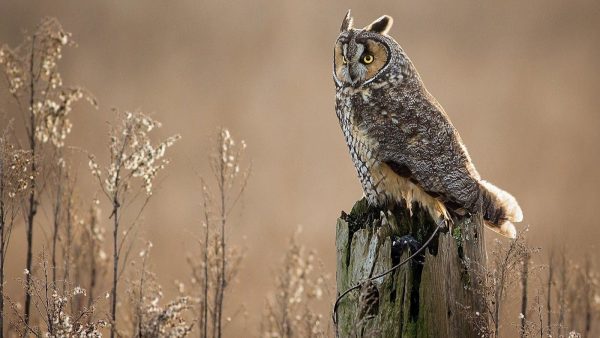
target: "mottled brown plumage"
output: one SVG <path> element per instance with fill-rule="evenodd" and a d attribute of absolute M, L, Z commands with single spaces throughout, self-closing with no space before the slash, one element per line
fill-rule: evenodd
<path fill-rule="evenodd" d="M 366 196 L 370 204 L 383 207 L 396 203 L 406 203 L 409 209 L 414 201 L 427 209 L 436 222 L 450 219 L 449 211 L 458 214 L 481 212 L 487 226 L 507 236 L 514 237 L 516 233 L 512 222 L 521 222 L 522 212 L 516 201 L 511 195 L 480 178 L 459 135 L 441 106 L 426 89 L 410 59 L 395 40 L 387 34 L 393 22 L 392 17 L 384 16 L 362 29 L 352 28 L 352 19 L 349 11 L 343 21 L 334 52 L 334 80 L 336 87 L 336 112 Z"/>

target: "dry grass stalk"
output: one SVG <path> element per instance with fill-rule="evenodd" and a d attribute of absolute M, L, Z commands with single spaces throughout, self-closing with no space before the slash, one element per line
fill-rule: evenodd
<path fill-rule="evenodd" d="M 298 232 L 290 239 L 289 248 L 275 277 L 275 294 L 267 300 L 261 326 L 261 337 L 268 338 L 326 337 L 322 315 L 315 313 L 311 309 L 315 302 L 322 298 L 326 278 L 315 273 L 316 253 L 308 250 L 297 242 Z"/>
<path fill-rule="evenodd" d="M 592 331 L 592 325 L 597 322 L 598 314 L 598 307 L 600 307 L 600 277 L 593 267 L 593 261 L 588 253 L 585 258 L 584 268 L 582 272 L 582 278 L 584 294 L 582 298 L 584 303 L 583 310 L 584 315 L 583 336 L 585 338 L 591 337 Z"/>
<path fill-rule="evenodd" d="M 216 146 L 210 157 L 210 164 L 216 187 L 212 189 L 205 180 L 201 178 L 202 192 L 203 222 L 202 226 L 203 234 L 199 242 L 201 260 L 196 259 L 197 255 L 188 255 L 188 261 L 192 274 L 192 287 L 197 295 L 198 303 L 198 318 L 200 337 L 207 338 L 211 332 L 212 337 L 221 337 L 223 333 L 224 322 L 231 319 L 223 317 L 225 296 L 230 282 L 237 274 L 244 255 L 242 250 L 234 245 L 229 248 L 226 229 L 231 226 L 231 214 L 245 190 L 250 172 L 250 166 L 243 167 L 243 158 L 246 147 L 245 142 L 236 143 L 227 129 L 221 129 L 217 135 Z"/>
<path fill-rule="evenodd" d="M 94 300 L 91 306 L 85 307 L 79 311 L 72 311 L 73 303 L 79 298 L 87 296 L 86 290 L 78 286 L 71 287 L 68 283 L 64 291 L 59 291 L 59 287 L 52 282 L 49 272 L 47 257 L 42 252 L 39 265 L 43 278 L 38 278 L 34 276 L 22 279 L 23 287 L 31 296 L 33 306 L 42 322 L 34 326 L 28 323 L 26 318 L 20 314 L 19 306 L 9 298 L 7 298 L 16 317 L 16 321 L 13 326 L 19 336 L 49 337 L 54 338 L 63 337 L 67 338 L 84 337 L 102 337 L 101 330 L 109 324 L 103 320 L 92 320 L 96 309 L 96 304 L 100 299 Z M 25 271 L 25 275 L 30 275 L 30 271 Z"/>
<path fill-rule="evenodd" d="M 81 274 L 87 274 L 89 301 L 93 299 L 97 289 L 101 286 L 100 284 L 107 271 L 109 258 L 103 248 L 105 240 L 105 228 L 101 226 L 100 222 L 101 212 L 98 199 L 94 199 L 89 208 L 88 215 L 82 222 L 83 233 L 81 237 L 82 243 L 77 251 L 78 263 L 79 271 L 83 270 Z M 92 304 L 88 302 L 88 307 Z"/>
<path fill-rule="evenodd" d="M 81 88 L 71 88 L 63 86 L 62 79 L 57 67 L 64 47 L 73 46 L 70 33 L 65 32 L 59 22 L 55 19 L 43 19 L 31 36 L 27 36 L 21 44 L 14 49 L 4 45 L 0 49 L 0 68 L 6 79 L 8 86 L 8 91 L 17 103 L 27 136 L 28 149 L 31 153 L 31 159 L 29 170 L 33 179 L 28 187 L 29 196 L 25 204 L 25 211 L 27 242 L 26 269 L 32 270 L 34 224 L 40 198 L 42 165 L 39 154 L 44 153 L 42 146 L 48 142 L 55 148 L 63 147 L 66 136 L 71 132 L 72 124 L 69 118 L 74 103 L 84 98 L 95 105 L 95 101 Z M 29 324 L 31 296 L 26 292 L 24 316 Z"/>
<path fill-rule="evenodd" d="M 551 336 L 551 333 L 548 329 L 546 318 L 544 316 L 547 314 L 545 309 L 546 301 L 544 295 L 546 291 L 544 287 L 547 280 L 543 280 L 543 275 L 540 270 L 547 268 L 546 266 L 535 265 L 532 255 L 530 254 L 524 258 L 521 274 L 521 291 L 524 291 L 523 286 L 524 280 L 528 287 L 524 290 L 529 290 L 533 284 L 536 290 L 534 298 L 529 297 L 529 292 L 523 293 L 527 299 L 527 306 L 524 306 L 523 299 L 521 301 L 521 308 L 519 316 L 520 321 L 518 325 L 520 337 L 538 337 L 542 338 Z M 531 300 L 533 302 L 530 307 Z M 527 260 L 527 265 L 524 264 Z"/>
<path fill-rule="evenodd" d="M 520 337 L 523 338 L 527 336 L 527 332 L 530 331 L 527 324 L 528 322 L 527 318 L 528 314 L 528 293 L 529 271 L 531 256 L 529 252 L 525 252 L 522 258 L 521 263 L 522 267 L 521 272 L 521 301 L 520 324 Z"/>
<path fill-rule="evenodd" d="M 187 336 L 192 331 L 193 323 L 188 322 L 185 318 L 187 313 L 193 309 L 189 297 L 178 297 L 162 307 L 159 303 L 163 297 L 162 287 L 157 283 L 156 275 L 149 270 L 148 261 L 151 251 L 152 245 L 149 241 L 145 248 L 140 253 L 141 264 L 139 270 L 139 277 L 130 282 L 128 291 L 133 313 L 130 317 L 134 318 L 132 330 L 128 336 L 142 338 L 149 338 L 170 337 L 175 338 Z"/>
<path fill-rule="evenodd" d="M 542 294 L 542 290 L 538 287 L 535 299 L 535 305 L 536 305 L 535 309 L 537 313 L 537 322 L 538 320 L 537 330 L 539 333 L 539 338 L 543 338 L 546 331 L 545 330 L 543 312 L 543 302 L 541 294 Z M 531 330 L 533 331 L 535 328 Z M 534 336 L 532 333 L 532 337 Z"/>
<path fill-rule="evenodd" d="M 512 292 L 511 288 L 521 279 L 521 267 L 524 257 L 530 256 L 539 250 L 527 247 L 525 237 L 527 229 L 518 234 L 517 238 L 507 242 L 496 239 L 491 252 L 488 256 L 488 266 L 484 267 L 476 267 L 476 280 L 474 281 L 477 285 L 476 291 L 480 296 L 483 302 L 484 313 L 477 312 L 473 313 L 467 308 L 464 309 L 466 318 L 473 323 L 481 337 L 491 337 L 496 338 L 500 337 L 502 326 L 502 309 L 506 299 Z M 525 328 L 524 333 L 526 337 L 529 330 L 525 320 Z M 520 319 L 525 319 L 525 313 L 520 313 Z"/>
<path fill-rule="evenodd" d="M 228 261 L 239 261 L 241 257 L 237 258 L 233 256 L 228 257 L 226 234 L 225 229 L 231 210 L 235 207 L 236 203 L 241 196 L 246 186 L 250 171 L 249 169 L 240 171 L 240 163 L 243 153 L 246 148 L 246 143 L 242 140 L 240 146 L 237 145 L 227 129 L 222 128 L 218 134 L 217 145 L 218 149 L 212 157 L 211 162 L 211 167 L 217 183 L 218 193 L 218 206 L 216 206 L 220 228 L 219 238 L 217 239 L 219 246 L 218 250 L 220 255 L 220 265 L 218 269 L 216 285 L 217 285 L 216 292 L 214 299 L 213 322 L 213 337 L 222 337 L 223 313 L 223 307 L 225 295 L 225 291 L 228 286 L 228 282 L 237 271 L 237 266 L 228 267 Z M 205 191 L 206 184 L 203 184 L 203 191 Z"/>
<path fill-rule="evenodd" d="M 569 316 L 569 328 L 578 330 L 584 338 L 591 337 L 593 327 L 597 317 L 600 303 L 600 293 L 598 275 L 593 266 L 593 262 L 590 255 L 586 254 L 583 259 L 583 263 L 579 264 L 570 262 L 568 272 L 570 281 L 567 285 L 567 308 L 565 311 Z"/>
<path fill-rule="evenodd" d="M 21 200 L 26 193 L 31 180 L 29 172 L 31 158 L 28 152 L 16 149 L 8 140 L 8 127 L 0 136 L 0 337 L 4 329 L 5 311 L 4 313 L 5 283 L 5 267 L 7 252 L 13 227 L 16 219 L 19 215 L 20 211 Z"/>
<path fill-rule="evenodd" d="M 568 305 L 567 304 L 568 276 L 569 276 L 566 255 L 564 247 L 561 252 L 560 258 L 559 273 L 559 281 L 558 296 L 557 296 L 559 316 L 558 319 L 558 336 L 561 337 L 565 335 L 565 318 Z"/>
<path fill-rule="evenodd" d="M 71 269 L 71 248 L 73 239 L 74 223 L 77 217 L 76 204 L 76 182 L 70 166 L 62 155 L 62 151 L 59 150 L 55 152 L 59 156 L 48 179 L 53 183 L 47 185 L 49 193 L 49 197 L 52 208 L 52 234 L 50 256 L 51 254 L 52 278 L 53 283 L 57 284 L 58 273 L 61 268 L 63 272 L 62 281 L 70 281 L 69 272 Z M 57 261 L 62 258 L 62 265 Z"/>
<path fill-rule="evenodd" d="M 127 237 L 143 211 L 152 193 L 154 179 L 157 175 L 169 162 L 165 157 L 166 150 L 174 144 L 180 137 L 179 135 L 172 136 L 153 146 L 150 134 L 153 130 L 160 127 L 160 123 L 140 112 L 132 113 L 118 114 L 118 123 L 111 126 L 109 147 L 110 151 L 109 163 L 103 174 L 94 156 L 90 156 L 89 166 L 101 189 L 112 206 L 112 212 L 110 216 L 113 220 L 113 269 L 111 298 L 111 337 L 115 337 L 117 322 L 117 310 L 118 282 L 121 274 L 119 262 L 124 248 L 126 248 L 125 253 L 129 252 L 127 245 Z M 141 195 L 146 195 L 143 204 L 137 211 L 135 218 L 131 224 L 123 233 L 122 238 L 119 236 L 124 208 Z M 126 262 L 122 262 L 122 267 L 126 266 Z"/>
<path fill-rule="evenodd" d="M 551 250 L 549 259 L 548 270 L 548 277 L 546 286 L 547 296 L 546 302 L 547 306 L 546 313 L 547 311 L 547 331 L 550 335 L 552 331 L 552 289 L 554 285 L 554 250 Z"/>
<path fill-rule="evenodd" d="M 100 215 L 99 202 L 96 198 L 93 200 L 86 214 L 82 217 L 74 206 L 72 206 L 75 194 L 70 199 L 66 213 L 69 217 L 65 224 L 64 230 L 61 234 L 62 250 L 62 261 L 63 271 L 62 280 L 64 286 L 65 281 L 79 285 L 85 285 L 89 296 L 87 306 L 91 306 L 91 303 L 95 296 L 101 293 L 99 289 L 106 274 L 109 261 L 108 257 L 103 248 L 105 229 L 100 225 L 99 220 Z M 86 306 L 83 298 L 78 298 L 76 302 L 73 302 L 73 311 L 80 310 Z"/>
<path fill-rule="evenodd" d="M 51 262 L 52 268 L 52 280 L 55 285 L 56 283 L 57 261 L 57 256 L 58 252 L 57 247 L 59 238 L 60 226 L 64 221 L 64 210 L 62 207 L 65 202 L 65 197 L 68 198 L 63 189 L 66 182 L 63 179 L 68 178 L 64 173 L 64 161 L 58 167 L 55 178 L 58 183 L 54 187 L 56 191 L 55 193 L 55 197 L 52 202 L 53 203 L 52 210 L 53 214 L 52 241 L 51 255 L 52 257 Z"/>
<path fill-rule="evenodd" d="M 501 307 L 511 284 L 515 282 L 518 275 L 517 265 L 522 261 L 522 257 L 528 254 L 529 250 L 526 246 L 522 234 L 516 239 L 508 243 L 508 245 L 501 245 L 500 241 L 496 241 L 495 246 L 492 252 L 492 269 L 488 271 L 488 280 L 489 284 L 485 287 L 487 294 L 486 301 L 488 310 L 490 313 L 493 325 L 493 337 L 499 337 L 500 333 Z"/>
<path fill-rule="evenodd" d="M 598 333 L 598 328 L 595 324 L 597 319 L 600 315 L 600 291 L 599 276 L 593 259 L 589 254 L 584 256 L 581 263 L 568 259 L 571 255 L 563 248 L 559 254 L 559 259 L 554 259 L 557 255 L 553 250 L 550 254 L 548 278 L 545 283 L 547 298 L 546 321 L 545 330 L 548 336 L 566 337 L 571 336 L 591 337 Z M 553 312 L 550 307 L 558 309 Z M 555 293 L 555 298 L 551 298 Z M 556 318 L 556 323 L 552 320 Z"/>

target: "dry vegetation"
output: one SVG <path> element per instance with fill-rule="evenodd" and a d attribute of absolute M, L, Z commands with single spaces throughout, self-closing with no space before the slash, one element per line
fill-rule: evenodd
<path fill-rule="evenodd" d="M 555 260 L 556 253 L 554 249 L 550 249 L 550 257 L 547 264 L 535 264 L 536 261 L 545 261 L 540 255 L 541 249 L 528 246 L 526 239 L 527 228 L 513 241 L 507 242 L 495 240 L 491 249 L 488 253 L 488 266 L 477 268 L 476 291 L 484 302 L 485 313 L 473 312 L 466 307 L 464 315 L 474 323 L 482 337 L 504 337 L 511 327 L 516 328 L 520 337 L 596 337 L 600 328 L 594 324 L 600 317 L 600 286 L 596 267 L 592 266 L 592 258 L 588 255 L 583 260 L 583 265 L 566 259 L 566 251 L 562 250 L 559 261 Z"/>
<path fill-rule="evenodd" d="M 3 117 L 4 128 L 0 132 L 0 336 L 97 337 L 104 335 L 130 337 L 225 337 L 228 322 L 240 320 L 244 307 L 225 308 L 226 299 L 238 271 L 243 268 L 244 248 L 230 242 L 228 234 L 232 221 L 231 214 L 244 192 L 251 171 L 244 159 L 245 143 L 235 141 L 226 128 L 218 131 L 214 149 L 208 158 L 213 177 L 200 179 L 201 222 L 196 226 L 197 243 L 187 257 L 190 279 L 188 284 L 177 282 L 179 296 L 166 301 L 150 262 L 152 244 L 148 242 L 139 249 L 133 241 L 142 222 L 143 211 L 152 195 L 155 179 L 168 163 L 166 152 L 180 137 L 176 135 L 156 143 L 153 132 L 161 123 L 140 112 L 114 112 L 115 119 L 110 125 L 107 162 L 88 154 L 91 174 L 78 175 L 71 162 L 75 155 L 64 146 L 72 127 L 69 117 L 77 101 L 84 99 L 95 106 L 95 101 L 82 87 L 64 87 L 58 68 L 63 49 L 73 45 L 71 37 L 55 19 L 45 19 L 18 47 L 0 47 L 0 69 L 6 80 L 2 88 L 14 102 L 15 123 L 8 123 L 8 116 Z M 566 250 L 552 251 L 546 266 L 534 263 L 543 260 L 539 251 L 529 248 L 523 235 L 513 242 L 497 241 L 489 253 L 490 261 L 477 280 L 488 314 L 464 312 L 477 323 L 482 337 L 501 337 L 508 326 L 518 327 L 522 337 L 593 337 L 599 334 L 600 290 L 596 261 L 590 256 L 571 261 Z M 275 269 L 274 292 L 267 296 L 261 327 L 249 328 L 255 335 L 267 338 L 316 337 L 331 336 L 329 316 L 313 312 L 313 303 L 325 297 L 330 301 L 335 297 L 327 292 L 328 276 L 319 273 L 317 255 L 300 244 L 294 235 L 280 265 Z M 4 276 L 6 257 L 16 250 L 26 250 L 22 276 Z M 96 180 L 99 195 L 106 199 L 111 208 L 103 216 L 97 196 L 80 196 L 77 180 Z M 21 222 L 27 234 L 27 247 L 10 247 L 11 233 Z M 18 283 L 23 286 L 23 294 L 5 294 L 6 283 Z M 51 213 L 49 221 L 38 218 L 38 208 L 43 204 Z M 41 252 L 34 252 L 34 239 L 43 243 Z M 37 233 L 48 233 L 46 239 Z M 513 309 L 517 304 L 521 314 Z"/>
<path fill-rule="evenodd" d="M 297 233 L 290 239 L 289 248 L 280 267 L 276 273 L 275 292 L 266 302 L 261 327 L 261 338 L 327 337 L 332 333 L 328 332 L 327 317 L 323 318 L 322 314 L 315 313 L 311 308 L 313 301 L 321 299 L 326 290 L 328 276 L 320 274 L 315 270 L 317 261 L 315 252 L 309 251 L 303 246 L 298 243 Z"/>

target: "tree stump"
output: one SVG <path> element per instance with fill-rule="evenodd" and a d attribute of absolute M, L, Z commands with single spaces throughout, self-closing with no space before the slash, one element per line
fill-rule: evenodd
<path fill-rule="evenodd" d="M 477 291 L 476 279 L 486 261 L 482 218 L 476 215 L 455 220 L 451 229 L 442 229 L 429 245 L 420 259 L 413 259 L 393 272 L 371 282 L 363 283 L 360 288 L 349 293 L 340 300 L 337 311 L 337 333 L 339 337 L 461 337 L 478 337 L 473 316 L 483 315 L 483 301 Z M 425 211 L 413 204 L 412 212 L 399 206 L 395 210 L 384 212 L 368 206 L 366 199 L 356 202 L 350 214 L 344 214 L 338 219 L 336 232 L 337 264 L 336 278 L 338 295 L 369 278 L 387 270 L 410 255 L 409 250 L 392 250 L 392 239 L 411 234 L 419 243 L 425 243 L 437 226 Z"/>

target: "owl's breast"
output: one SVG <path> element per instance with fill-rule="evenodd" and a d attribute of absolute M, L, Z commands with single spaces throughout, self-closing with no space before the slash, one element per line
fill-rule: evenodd
<path fill-rule="evenodd" d="M 377 156 L 377 143 L 375 139 L 370 137 L 365 126 L 361 124 L 361 107 L 355 101 L 355 97 L 346 91 L 336 93 L 336 112 L 354 165 L 366 197 L 371 205 L 380 205 L 380 200 L 377 185 L 372 174 L 373 169 L 377 167 L 379 162 Z"/>

